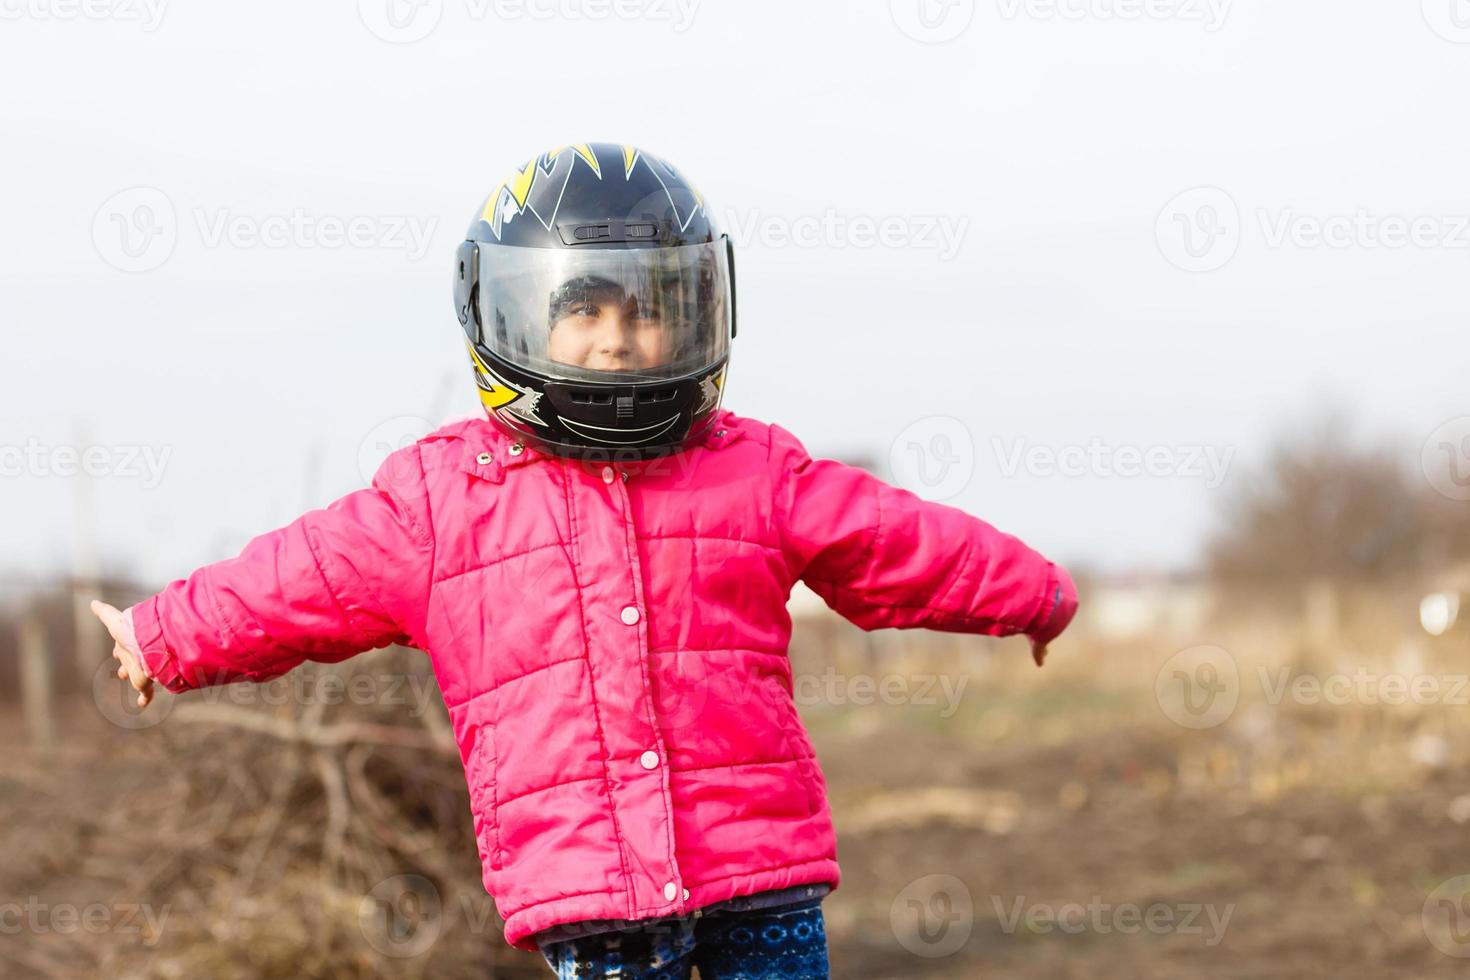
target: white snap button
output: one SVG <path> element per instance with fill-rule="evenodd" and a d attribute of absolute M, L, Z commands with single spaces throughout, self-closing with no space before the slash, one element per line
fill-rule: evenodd
<path fill-rule="evenodd" d="M 624 624 L 633 625 L 639 621 L 640 615 L 639 610 L 633 606 L 627 606 L 622 609 L 621 614 L 621 619 Z"/>
<path fill-rule="evenodd" d="M 511 455 L 516 456 L 520 455 L 524 450 L 524 445 L 519 442 L 515 442 L 508 448 Z"/>
<path fill-rule="evenodd" d="M 690 897 L 690 894 L 687 888 L 682 890 L 682 898 L 684 901 L 688 901 Z"/>
<path fill-rule="evenodd" d="M 679 893 L 679 889 L 677 885 L 671 881 L 664 886 L 663 892 L 665 899 L 672 902 Z"/>
<path fill-rule="evenodd" d="M 659 757 L 657 753 L 651 749 L 642 753 L 640 757 L 640 764 L 646 769 L 651 770 L 656 768 L 659 764 Z"/>
<path fill-rule="evenodd" d="M 604 482 L 610 484 L 615 478 L 614 470 L 610 466 L 606 466 L 601 470 L 601 475 Z"/>
<path fill-rule="evenodd" d="M 491 463 L 493 459 L 492 455 L 487 452 L 482 452 L 477 455 L 476 460 L 479 465 L 487 465 Z"/>

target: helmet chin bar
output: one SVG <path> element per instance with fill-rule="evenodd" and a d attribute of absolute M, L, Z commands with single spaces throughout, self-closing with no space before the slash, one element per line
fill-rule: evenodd
<path fill-rule="evenodd" d="M 547 377 L 508 361 L 479 344 L 472 344 L 481 397 L 495 423 L 512 436 L 558 456 L 603 461 L 632 461 L 654 458 L 678 452 L 700 440 L 713 422 L 720 406 L 722 377 L 728 357 L 699 372 L 679 378 L 644 382 L 586 382 Z"/>

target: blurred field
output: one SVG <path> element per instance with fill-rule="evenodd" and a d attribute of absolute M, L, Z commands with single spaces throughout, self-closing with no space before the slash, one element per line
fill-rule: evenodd
<path fill-rule="evenodd" d="M 1470 936 L 1458 930 L 1465 897 L 1436 887 L 1470 870 L 1470 729 L 1459 681 L 1470 667 L 1470 643 L 1422 634 L 1406 596 L 1345 597 L 1329 626 L 1261 607 L 1236 606 L 1188 632 L 1109 640 L 1083 622 L 1037 671 L 1021 642 L 929 633 L 862 633 L 831 617 L 800 622 L 794 647 L 799 703 L 829 778 L 845 880 L 826 903 L 835 977 L 1087 978 L 1463 977 Z M 8 751 L 0 765 L 0 897 L 27 907 L 103 904 L 108 928 L 8 927 L 0 938 L 0 976 L 273 977 L 549 977 L 539 958 L 507 950 L 482 890 L 459 761 L 438 746 L 434 711 L 418 719 L 392 707 L 190 705 L 187 695 L 164 724 L 129 732 L 110 724 L 86 695 L 69 699 L 60 747 L 45 754 L 26 747 L 15 710 L 3 712 Z M 1236 669 L 1234 709 L 1190 714 L 1170 691 L 1186 677 L 1224 697 L 1219 666 Z M 1355 676 L 1421 678 L 1421 705 L 1359 680 L 1312 704 L 1311 681 Z M 422 670 L 420 654 L 386 650 L 352 660 L 339 671 Z M 134 902 L 168 913 L 156 931 L 117 910 Z M 360 738 L 321 741 L 322 732 L 350 722 Z M 1282 677 L 1306 684 L 1271 703 Z M 1204 643 L 1220 653 L 1176 655 Z"/>

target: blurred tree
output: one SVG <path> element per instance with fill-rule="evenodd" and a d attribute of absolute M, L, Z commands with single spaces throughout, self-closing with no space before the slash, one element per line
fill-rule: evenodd
<path fill-rule="evenodd" d="M 1333 581 L 1377 581 L 1418 571 L 1439 560 L 1432 556 L 1436 536 L 1449 533 L 1445 523 L 1457 514 L 1464 523 L 1463 504 L 1460 511 L 1435 506 L 1426 482 L 1407 472 L 1403 453 L 1386 446 L 1357 444 L 1344 414 L 1333 411 L 1300 430 L 1282 436 L 1261 468 L 1246 474 L 1224 506 L 1222 525 L 1207 547 L 1207 566 L 1216 580 L 1233 585 L 1275 585 L 1325 579 Z"/>

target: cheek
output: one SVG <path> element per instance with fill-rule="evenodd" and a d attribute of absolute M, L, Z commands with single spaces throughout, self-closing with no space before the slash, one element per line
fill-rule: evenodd
<path fill-rule="evenodd" d="M 577 333 L 573 330 L 561 329 L 553 329 L 548 336 L 547 347 L 547 354 L 550 359 L 563 362 L 574 362 L 579 359 L 584 352 L 586 345 L 578 339 Z"/>
<path fill-rule="evenodd" d="M 649 330 L 641 332 L 638 336 L 638 345 L 641 355 L 651 360 L 660 360 L 668 354 L 668 334 L 662 330 Z"/>

